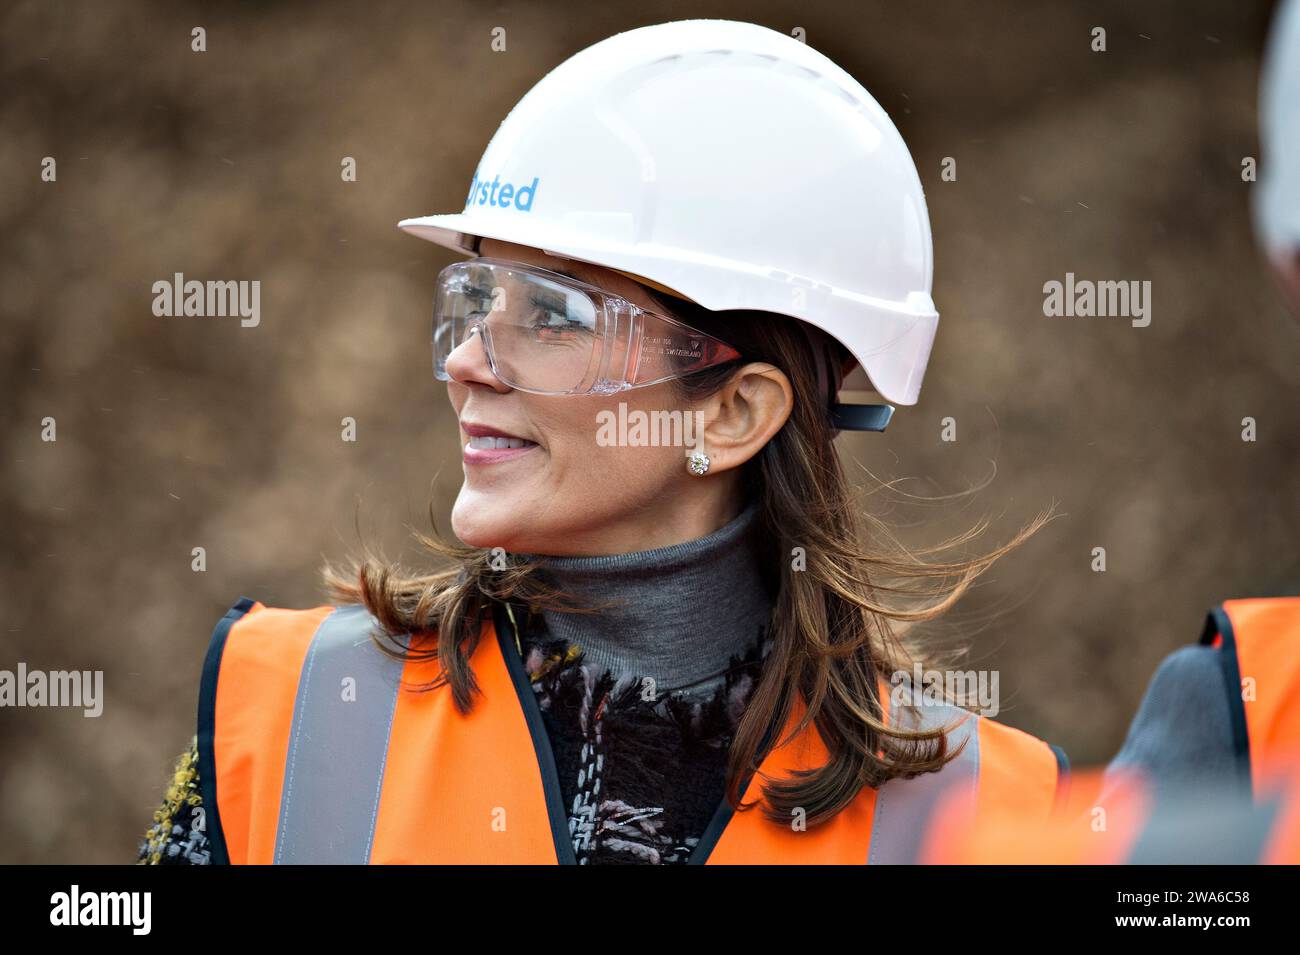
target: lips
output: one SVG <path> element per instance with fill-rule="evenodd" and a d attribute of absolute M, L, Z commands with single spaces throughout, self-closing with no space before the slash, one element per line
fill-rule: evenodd
<path fill-rule="evenodd" d="M 479 465 L 499 463 L 510 460 L 525 454 L 539 446 L 536 442 L 502 430 L 498 428 L 473 422 L 461 422 L 461 428 L 470 437 L 463 451 L 463 458 L 466 464 Z"/>
<path fill-rule="evenodd" d="M 537 443 L 530 440 L 494 427 L 472 422 L 461 422 L 461 428 L 470 438 L 470 445 L 474 447 L 489 450 L 495 448 L 517 448 Z"/>

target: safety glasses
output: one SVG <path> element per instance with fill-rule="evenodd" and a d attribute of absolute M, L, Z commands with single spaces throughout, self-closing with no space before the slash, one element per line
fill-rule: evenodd
<path fill-rule="evenodd" d="M 493 374 L 509 387 L 532 393 L 552 395 L 608 394 L 659 383 L 742 357 L 737 350 L 710 335 L 660 313 L 644 309 L 597 287 L 543 268 L 487 257 L 479 257 L 451 264 L 437 276 L 433 321 L 433 356 L 435 377 L 450 381 L 445 365 L 452 352 L 478 333 Z"/>

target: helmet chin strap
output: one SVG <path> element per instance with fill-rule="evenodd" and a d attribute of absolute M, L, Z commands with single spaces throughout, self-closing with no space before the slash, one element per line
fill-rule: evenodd
<path fill-rule="evenodd" d="M 817 393 L 824 396 L 830 417 L 832 431 L 836 434 L 843 430 L 883 432 L 892 418 L 894 406 L 886 404 L 869 404 L 865 405 L 841 403 L 837 399 L 844 377 L 845 369 L 834 364 L 830 354 L 828 338 L 816 332 L 805 322 L 796 320 L 798 326 L 803 332 L 813 354 L 817 378 Z M 834 386 L 830 385 L 832 366 L 834 370 Z"/>
<path fill-rule="evenodd" d="M 836 431 L 847 430 L 883 432 L 889 423 L 895 410 L 892 405 L 884 404 L 856 405 L 835 402 L 831 408 L 832 428 Z"/>

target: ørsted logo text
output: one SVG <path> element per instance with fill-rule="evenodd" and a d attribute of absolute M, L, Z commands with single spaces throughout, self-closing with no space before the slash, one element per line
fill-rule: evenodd
<path fill-rule="evenodd" d="M 473 179 L 467 198 L 467 207 L 473 205 L 491 205 L 504 208 L 511 207 L 526 212 L 530 211 L 539 182 L 539 177 L 535 177 L 530 184 L 518 187 L 510 183 L 501 184 L 499 176 L 494 176 L 493 181 L 480 180 L 476 174 Z"/>

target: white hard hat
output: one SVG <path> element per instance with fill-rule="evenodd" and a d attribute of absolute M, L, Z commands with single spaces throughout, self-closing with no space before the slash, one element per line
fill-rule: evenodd
<path fill-rule="evenodd" d="M 712 310 L 758 309 L 800 318 L 838 339 L 864 368 L 874 389 L 890 402 L 915 404 L 939 319 L 931 298 L 932 244 L 926 203 L 915 165 L 898 131 L 878 103 L 854 78 L 822 54 L 787 35 L 747 22 L 697 18 L 620 32 L 581 51 L 551 70 L 515 106 L 493 135 L 478 165 L 463 212 L 402 220 L 400 228 L 449 248 L 476 255 L 477 237 L 496 238 L 644 277 Z"/>
<path fill-rule="evenodd" d="M 1300 1 L 1284 0 L 1274 15 L 1263 66 L 1260 90 L 1260 140 L 1262 151 L 1259 182 L 1252 194 L 1255 223 L 1259 237 L 1268 251 L 1289 254 L 1300 248 Z"/>

